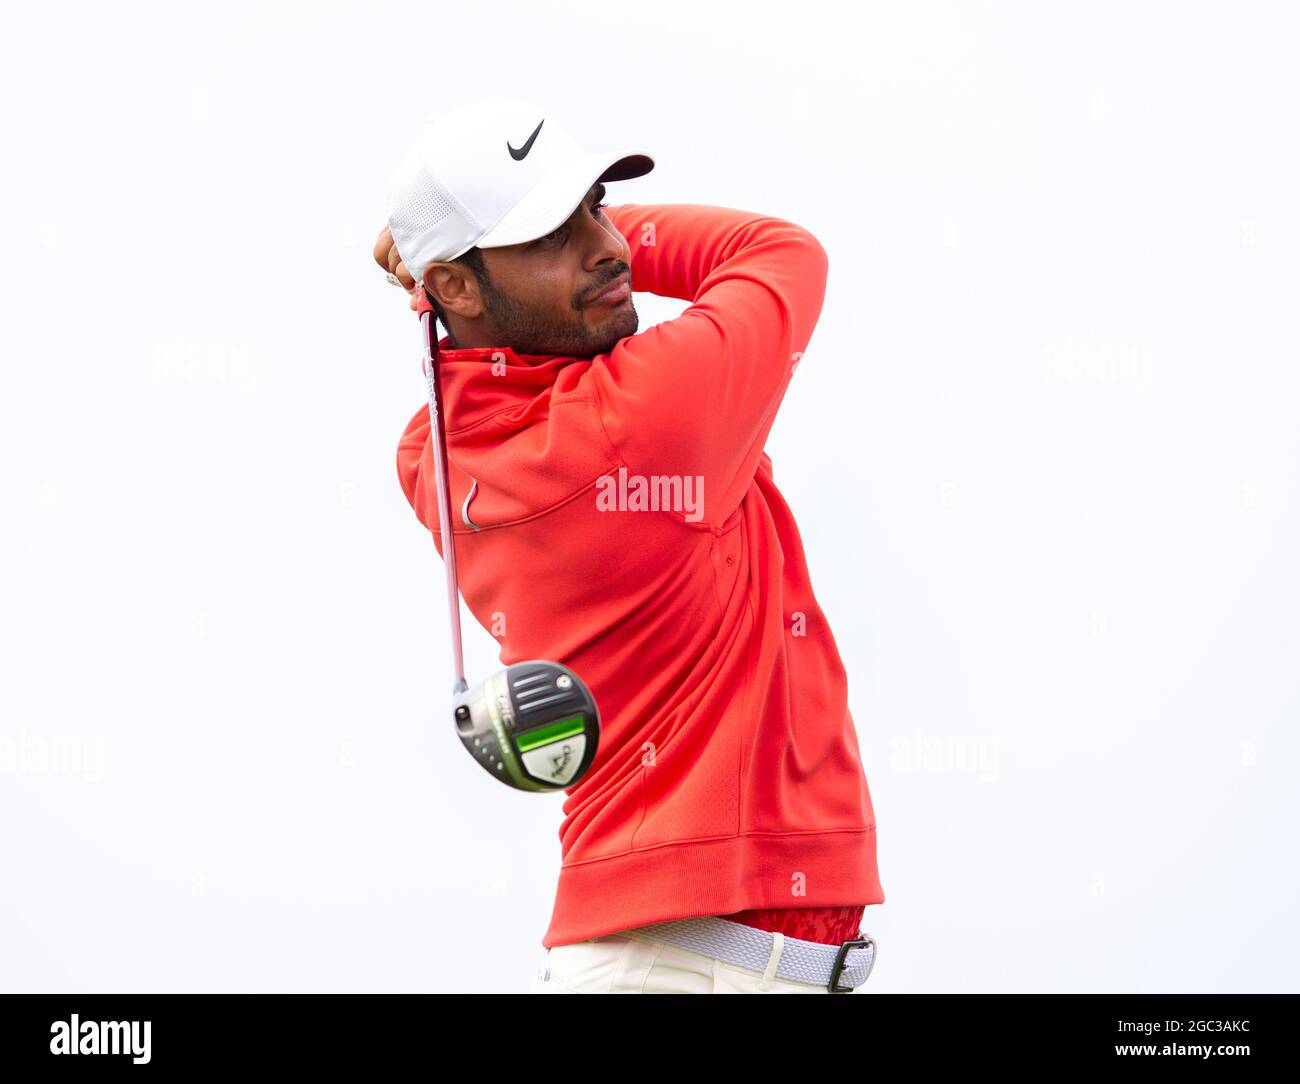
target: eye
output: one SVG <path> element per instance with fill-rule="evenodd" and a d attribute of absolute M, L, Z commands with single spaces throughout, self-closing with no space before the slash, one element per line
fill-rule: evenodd
<path fill-rule="evenodd" d="M 541 239 L 544 242 L 548 243 L 559 239 L 567 233 L 568 224 L 567 222 Z M 593 217 L 599 219 L 603 211 L 609 206 L 607 202 L 600 202 L 593 206 L 591 212 Z"/>

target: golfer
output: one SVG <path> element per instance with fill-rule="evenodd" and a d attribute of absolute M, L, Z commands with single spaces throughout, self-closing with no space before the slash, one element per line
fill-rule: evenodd
<path fill-rule="evenodd" d="M 610 204 L 608 186 L 652 171 L 654 158 L 631 148 L 591 154 L 539 105 L 499 95 L 433 117 L 389 186 L 389 224 L 376 242 L 374 257 L 420 312 L 430 308 L 447 332 L 439 344 L 453 523 L 440 523 L 427 403 L 415 411 L 400 440 L 396 463 L 403 491 L 440 551 L 453 539 L 465 603 L 499 643 L 502 664 L 543 657 L 569 666 L 593 692 L 601 713 L 600 751 L 587 773 L 565 792 L 558 885 L 533 992 L 851 992 L 866 981 L 876 945 L 861 929 L 865 906 L 882 903 L 874 814 L 847 699 L 846 672 L 812 586 L 796 522 L 778 489 L 764 443 L 820 315 L 829 263 L 810 231 L 777 217 L 701 204 Z M 641 331 L 633 295 L 638 290 L 690 302 L 681 316 Z"/>

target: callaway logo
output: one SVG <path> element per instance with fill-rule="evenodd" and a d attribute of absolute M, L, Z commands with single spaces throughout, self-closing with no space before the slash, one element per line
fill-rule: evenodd
<path fill-rule="evenodd" d="M 544 122 L 544 119 L 537 126 L 521 149 L 517 150 L 507 141 L 507 146 L 512 158 L 517 161 L 522 161 L 528 154 Z"/>
<path fill-rule="evenodd" d="M 548 755 L 552 766 L 551 778 L 564 778 L 573 757 L 573 749 L 569 743 L 565 743 L 560 752 Z"/>

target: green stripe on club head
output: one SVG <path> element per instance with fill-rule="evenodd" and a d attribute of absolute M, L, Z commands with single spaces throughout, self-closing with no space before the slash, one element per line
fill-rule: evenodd
<path fill-rule="evenodd" d="M 534 731 L 519 735 L 516 741 L 521 752 L 526 752 L 543 745 L 579 734 L 584 732 L 583 715 L 576 715 L 553 723 Z"/>

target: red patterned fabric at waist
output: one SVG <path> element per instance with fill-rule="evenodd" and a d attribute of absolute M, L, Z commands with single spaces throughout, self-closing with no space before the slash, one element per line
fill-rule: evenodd
<path fill-rule="evenodd" d="M 840 945 L 843 941 L 858 938 L 865 909 L 865 904 L 839 907 L 813 907 L 747 910 L 717 917 L 770 932 L 780 932 L 786 936 L 802 940 Z"/>

